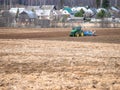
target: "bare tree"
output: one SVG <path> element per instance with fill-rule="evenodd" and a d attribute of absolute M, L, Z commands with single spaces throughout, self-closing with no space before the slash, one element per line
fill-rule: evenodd
<path fill-rule="evenodd" d="M 6 6 L 6 1 L 4 0 L 4 11 Z"/>
<path fill-rule="evenodd" d="M 12 6 L 12 2 L 13 4 L 12 0 L 10 0 L 10 9 Z"/>
<path fill-rule="evenodd" d="M 60 0 L 60 8 L 63 8 L 64 4 L 64 0 Z"/>
<path fill-rule="evenodd" d="M 101 0 L 100 3 L 100 7 L 102 7 L 103 1 L 104 0 Z"/>
<path fill-rule="evenodd" d="M 74 5 L 74 0 L 71 0 L 71 7 L 75 6 Z"/>
<path fill-rule="evenodd" d="M 117 6 L 118 0 L 115 0 L 115 6 Z"/>
<path fill-rule="evenodd" d="M 35 4 L 37 7 L 38 1 L 37 0 L 36 0 Z"/>
<path fill-rule="evenodd" d="M 100 0 L 96 0 L 96 7 L 99 8 L 100 7 L 100 3 L 101 1 Z"/>

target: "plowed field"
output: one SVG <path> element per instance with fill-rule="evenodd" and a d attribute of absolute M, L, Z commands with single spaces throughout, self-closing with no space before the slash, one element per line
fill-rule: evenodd
<path fill-rule="evenodd" d="M 97 36 L 83 37 L 69 37 L 70 30 L 69 28 L 65 28 L 59 29 L 61 28 L 51 29 L 53 28 L 45 29 L 12 29 L 1 28 L 0 31 L 0 90 L 120 90 L 120 30 L 119 28 L 113 29 L 115 28 L 107 29 L 109 28 L 103 29 L 96 29 L 94 28 L 90 30 L 96 30 L 96 32 Z"/>

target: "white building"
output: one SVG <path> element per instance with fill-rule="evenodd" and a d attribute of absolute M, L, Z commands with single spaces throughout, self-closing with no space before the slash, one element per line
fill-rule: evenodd
<path fill-rule="evenodd" d="M 60 11 L 62 15 L 70 15 L 70 13 L 66 10 L 61 9 Z"/>
<path fill-rule="evenodd" d="M 17 8 L 12 8 L 8 11 L 15 14 L 16 14 L 19 9 L 19 13 L 23 12 L 25 9 L 26 8 L 21 8 L 15 7 Z"/>
<path fill-rule="evenodd" d="M 78 11 L 77 12 L 81 10 L 82 8 L 86 13 L 87 9 L 88 8 L 82 7 L 74 7 L 70 10 L 74 11 Z"/>
<path fill-rule="evenodd" d="M 104 8 L 98 8 L 97 11 L 97 13 L 101 11 L 102 10 L 104 10 L 107 14 L 107 10 Z"/>
<path fill-rule="evenodd" d="M 54 17 L 57 13 L 55 11 L 55 6 L 53 5 L 43 5 L 40 9 L 36 10 L 35 11 L 36 15 L 40 18 L 38 19 L 52 19 L 52 17 Z"/>

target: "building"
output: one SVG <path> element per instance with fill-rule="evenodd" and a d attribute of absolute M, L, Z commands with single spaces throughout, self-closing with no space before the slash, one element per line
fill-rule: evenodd
<path fill-rule="evenodd" d="M 26 11 L 24 11 L 20 13 L 19 14 L 18 19 L 20 24 L 25 25 L 29 25 L 34 24 L 34 23 L 37 18 L 37 14 L 36 16 L 35 12 L 24 10 Z"/>
<path fill-rule="evenodd" d="M 54 18 L 54 16 L 58 13 L 55 12 L 56 8 L 54 5 L 43 5 L 40 9 L 35 11 L 37 16 L 40 18 L 38 19 L 49 19 L 49 20 L 53 18 Z"/>
<path fill-rule="evenodd" d="M 8 27 L 12 26 L 15 22 L 15 16 L 12 12 L 11 14 L 8 10 L 6 11 L 1 12 L 0 20 L 0 24 L 2 24 L 0 26 L 10 26 Z"/>
<path fill-rule="evenodd" d="M 23 12 L 25 9 L 26 8 L 20 8 L 16 7 L 14 8 L 10 8 L 9 12 L 16 14 L 19 10 L 19 13 Z"/>

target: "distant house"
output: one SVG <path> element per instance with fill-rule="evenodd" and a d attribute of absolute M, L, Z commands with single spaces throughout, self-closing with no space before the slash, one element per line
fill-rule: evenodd
<path fill-rule="evenodd" d="M 66 6 L 67 7 L 65 7 L 62 9 L 60 11 L 62 15 L 66 15 L 69 16 L 73 14 L 73 12 L 71 8 Z"/>
<path fill-rule="evenodd" d="M 111 14 L 112 18 L 120 18 L 120 9 L 117 8 L 112 6 L 109 10 Z"/>
<path fill-rule="evenodd" d="M 53 18 L 57 13 L 55 12 L 56 8 L 54 5 L 43 5 L 40 9 L 36 10 L 35 9 L 36 14 L 39 18 L 40 19 L 49 19 L 49 20 Z"/>
<path fill-rule="evenodd" d="M 97 11 L 97 13 L 101 11 L 102 10 L 103 10 L 107 13 L 108 12 L 107 9 L 103 8 L 98 8 Z"/>
<path fill-rule="evenodd" d="M 76 7 L 72 7 L 71 9 L 73 12 L 77 12 L 77 11 Z"/>
<path fill-rule="evenodd" d="M 72 10 L 70 7 L 64 7 L 63 10 L 69 12 L 67 13 L 72 14 L 73 11 Z"/>
<path fill-rule="evenodd" d="M 23 12 L 25 9 L 26 8 L 19 8 L 15 7 L 17 8 L 12 8 L 8 11 L 15 14 L 16 14 L 19 9 L 19 13 Z"/>
<path fill-rule="evenodd" d="M 95 15 L 95 14 L 91 9 L 87 9 L 87 10 L 84 15 L 87 17 L 91 17 Z"/>
<path fill-rule="evenodd" d="M 36 16 L 35 12 L 24 10 L 26 11 L 21 12 L 18 17 L 19 18 L 19 22 L 22 24 L 27 24 L 28 25 L 34 23 L 37 18 L 37 14 Z"/>
<path fill-rule="evenodd" d="M 86 12 L 87 10 L 87 8 L 86 7 L 76 7 L 74 8 L 76 11 L 80 11 L 82 8 L 84 12 Z"/>
<path fill-rule="evenodd" d="M 97 9 L 95 8 L 88 8 L 93 11 L 94 15 L 97 13 Z"/>
<path fill-rule="evenodd" d="M 35 12 L 39 19 L 41 19 L 41 18 L 43 11 L 42 9 L 39 9 L 35 10 Z"/>
<path fill-rule="evenodd" d="M 4 11 L 1 13 L 0 22 L 5 25 L 2 26 L 12 26 L 13 22 L 14 24 L 15 19 L 15 15 L 14 14 L 9 12 L 10 11 Z"/>
<path fill-rule="evenodd" d="M 74 7 L 70 10 L 72 10 L 74 14 L 80 11 L 81 10 L 83 10 L 85 12 L 84 15 L 86 17 L 93 17 L 95 14 L 96 16 L 97 10 L 96 8 L 92 8 L 80 7 Z"/>
<path fill-rule="evenodd" d="M 94 15 L 94 13 L 90 8 L 88 9 L 85 7 L 73 7 L 72 9 L 73 13 L 76 13 L 80 11 L 81 10 L 83 10 L 85 12 L 84 15 L 86 17 L 90 17 Z"/>
<path fill-rule="evenodd" d="M 109 8 L 115 12 L 119 13 L 120 11 L 120 9 L 117 8 L 112 6 L 113 7 Z"/>
<path fill-rule="evenodd" d="M 63 15 L 69 15 L 70 17 L 70 13 L 66 10 L 61 9 L 60 11 L 62 14 Z"/>
<path fill-rule="evenodd" d="M 61 14 L 60 10 L 55 10 L 55 16 L 59 18 L 62 16 L 62 12 Z"/>

